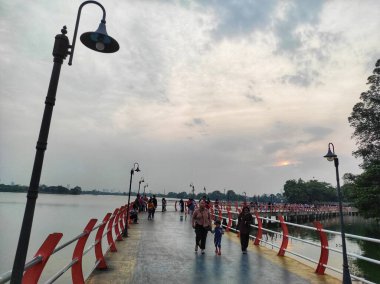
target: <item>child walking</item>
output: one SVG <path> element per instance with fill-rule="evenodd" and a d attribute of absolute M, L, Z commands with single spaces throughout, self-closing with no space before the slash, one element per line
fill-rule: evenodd
<path fill-rule="evenodd" d="M 221 226 L 221 221 L 219 220 L 214 221 L 215 227 L 213 231 L 214 235 L 215 252 L 217 255 L 221 255 L 221 245 L 222 235 L 224 234 L 223 229 Z"/>

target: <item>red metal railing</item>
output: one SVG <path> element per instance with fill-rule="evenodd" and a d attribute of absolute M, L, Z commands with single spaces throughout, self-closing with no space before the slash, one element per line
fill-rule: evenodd
<path fill-rule="evenodd" d="M 342 274 L 342 271 L 334 267 L 327 265 L 329 257 L 329 251 L 337 252 L 341 254 L 342 251 L 329 247 L 327 233 L 339 235 L 339 232 L 332 231 L 323 229 L 321 223 L 317 221 L 313 222 L 314 227 L 306 226 L 285 221 L 282 215 L 276 213 L 278 220 L 261 216 L 256 209 L 253 213 L 257 221 L 257 225 L 250 225 L 257 229 L 256 236 L 250 235 L 253 240 L 253 244 L 257 246 L 261 245 L 262 243 L 267 244 L 279 250 L 277 256 L 283 256 L 287 253 L 294 255 L 300 258 L 304 259 L 317 265 L 315 272 L 321 275 L 325 273 L 326 268 L 338 273 Z M 319 261 L 312 259 L 288 249 L 287 247 L 289 239 L 296 240 L 313 246 L 320 247 Z M 320 241 L 320 245 L 312 242 L 289 235 L 288 226 L 294 226 L 308 230 L 312 230 L 318 233 Z M 226 224 L 224 226 L 227 231 L 231 230 L 235 232 L 239 235 L 239 230 L 232 227 L 232 223 L 237 221 L 237 219 L 233 219 L 233 214 L 237 215 L 241 212 L 240 208 L 235 206 L 235 212 L 232 212 L 228 206 L 225 206 L 226 210 L 222 210 L 220 205 L 217 209 L 225 215 L 218 219 L 224 219 Z M 278 234 L 282 236 L 282 240 L 281 245 L 277 245 L 276 243 L 267 241 L 262 238 L 263 231 L 275 234 Z M 275 222 L 280 223 L 281 229 L 281 233 L 263 227 L 263 222 L 264 220 L 268 222 Z M 346 234 L 346 237 L 372 242 L 380 244 L 380 240 L 371 238 L 354 235 L 350 234 Z M 380 264 L 379 260 L 368 258 L 363 256 L 348 252 L 349 256 L 367 261 L 371 263 Z M 374 284 L 374 283 L 363 278 L 351 274 L 351 277 L 364 283 Z M 266 209 L 264 209 L 263 214 L 268 215 Z"/>
<path fill-rule="evenodd" d="M 71 278 L 73 283 L 80 284 L 84 283 L 87 277 L 84 277 L 82 267 L 82 260 L 85 255 L 95 247 L 94 251 L 96 259 L 95 265 L 90 274 L 95 269 L 105 269 L 107 266 L 104 255 L 108 250 L 116 252 L 115 240 L 122 241 L 122 233 L 126 225 L 126 214 L 127 206 L 123 206 L 114 210 L 113 214 L 107 213 L 100 224 L 96 225 L 98 219 L 91 219 L 84 228 L 83 232 L 69 241 L 56 248 L 63 235 L 62 233 L 54 233 L 49 235 L 34 256 L 32 260 L 25 265 L 22 283 L 29 284 L 39 283 L 38 282 L 45 266 L 51 256 L 71 244 L 76 242 L 71 261 L 44 283 L 53 283 L 71 268 Z M 89 235 L 97 229 L 95 242 L 86 249 L 85 248 Z M 9 281 L 11 276 L 12 270 L 0 276 L 0 283 L 5 283 Z M 104 253 L 102 248 L 102 239 L 107 236 L 108 247 Z M 131 202 L 129 211 L 133 205 Z M 107 232 L 103 232 L 107 226 Z M 113 230 L 115 234 L 115 239 L 113 236 Z"/>

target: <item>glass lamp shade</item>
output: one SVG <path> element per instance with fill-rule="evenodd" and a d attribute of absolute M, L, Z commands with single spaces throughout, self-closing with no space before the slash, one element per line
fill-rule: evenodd
<path fill-rule="evenodd" d="M 94 32 L 89 32 L 83 33 L 80 37 L 81 42 L 87 47 L 93 50 L 104 53 L 111 53 L 115 52 L 119 50 L 119 45 L 117 41 L 107 34 L 105 23 L 101 22 L 99 25 L 98 29 Z"/>
<path fill-rule="evenodd" d="M 329 147 L 328 152 L 324 157 L 325 158 L 329 161 L 333 161 L 337 156 L 335 153 L 331 152 L 330 148 Z"/>

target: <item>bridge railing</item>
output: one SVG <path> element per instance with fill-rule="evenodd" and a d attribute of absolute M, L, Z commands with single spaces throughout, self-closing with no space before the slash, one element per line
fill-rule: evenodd
<path fill-rule="evenodd" d="M 315 272 L 318 274 L 324 274 L 326 269 L 328 269 L 340 274 L 344 274 L 342 270 L 328 264 L 329 256 L 329 252 L 334 252 L 340 254 L 344 253 L 340 250 L 332 247 L 329 248 L 327 234 L 331 234 L 341 236 L 340 232 L 323 229 L 322 224 L 316 220 L 314 223 L 314 227 L 288 222 L 285 221 L 282 215 L 278 215 L 278 220 L 258 215 L 260 214 L 256 210 L 253 214 L 257 221 L 257 225 L 250 225 L 257 230 L 255 235 L 250 235 L 254 245 L 261 245 L 266 244 L 278 250 L 277 256 L 283 256 L 287 253 L 295 256 L 312 263 L 317 266 Z M 239 235 L 239 230 L 233 227 L 233 223 L 237 224 L 237 215 L 242 211 L 238 206 L 237 211 L 233 210 L 229 207 L 225 209 L 215 208 L 211 207 L 211 214 L 213 219 L 223 219 L 222 226 L 228 231 L 234 231 Z M 295 240 L 307 245 L 316 247 L 320 249 L 319 259 L 313 259 L 300 253 L 298 253 L 288 248 L 288 244 L 289 240 Z M 288 229 L 288 225 L 306 230 L 312 231 L 318 234 L 320 240 L 320 244 L 305 240 L 289 234 Z M 380 265 L 380 260 L 370 258 L 351 252 L 347 252 L 347 255 L 352 258 L 359 259 L 375 264 Z M 282 238 L 281 244 L 276 243 L 263 238 L 263 231 L 273 234 L 278 235 Z M 351 234 L 346 234 L 346 238 L 350 238 L 380 244 L 380 240 Z M 281 227 L 281 232 L 276 231 L 263 227 L 263 221 L 279 223 Z M 375 284 L 375 283 L 350 273 L 351 278 L 363 282 L 361 283 Z"/>
<path fill-rule="evenodd" d="M 31 260 L 26 263 L 24 269 L 24 273 L 22 283 L 32 284 L 38 282 L 42 273 L 44 268 L 51 256 L 72 244 L 76 242 L 71 261 L 47 280 L 45 283 L 53 283 L 61 277 L 66 272 L 71 268 L 71 278 L 73 283 L 83 283 L 95 269 L 106 269 L 107 265 L 104 256 L 108 251 L 117 252 L 115 241 L 123 241 L 122 233 L 127 225 L 126 219 L 127 205 L 115 209 L 113 213 L 107 213 L 100 224 L 96 225 L 98 219 L 90 219 L 83 231 L 83 232 L 73 238 L 60 246 L 56 247 L 63 235 L 62 233 L 53 233 L 49 235 Z M 95 264 L 87 276 L 83 276 L 82 259 L 90 250 L 94 250 L 96 260 Z M 8 282 L 11 278 L 12 270 L 0 275 L 0 284 Z M 86 242 L 90 234 L 95 231 L 97 231 L 94 242 L 85 249 Z M 105 251 L 102 248 L 102 241 L 105 241 L 104 236 L 109 244 Z M 129 209 L 133 206 L 132 202 Z M 114 231 L 115 238 L 112 236 Z"/>

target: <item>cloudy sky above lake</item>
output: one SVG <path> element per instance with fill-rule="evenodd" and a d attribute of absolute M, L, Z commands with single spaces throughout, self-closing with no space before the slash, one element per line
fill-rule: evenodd
<path fill-rule="evenodd" d="M 100 189 L 127 191 L 129 183 L 129 172 L 135 162 L 139 162 L 142 172 L 134 176 L 134 189 L 143 176 L 151 192 L 189 191 L 191 181 L 197 192 L 229 189 L 249 195 L 281 192 L 286 180 L 301 178 L 305 180 L 316 179 L 335 184 L 335 171 L 333 165 L 322 158 L 329 142 L 333 142 L 340 161 L 340 173 L 360 173 L 360 161 L 351 155 L 356 148 L 347 119 L 361 92 L 368 90 L 366 83 L 380 54 L 380 0 L 334 1 L 301 0 L 297 1 L 152 1 L 119 1 L 103 0 L 107 14 L 107 30 L 120 44 L 119 53 L 103 54 L 87 49 L 78 39 L 72 67 L 65 60 L 62 69 L 40 184 L 80 186 L 85 190 Z M 44 103 L 53 63 L 51 53 L 55 36 L 65 24 L 71 42 L 78 7 L 82 1 L 46 0 L 36 1 L 0 0 L 0 84 L 0 183 L 29 185 Z M 98 6 L 92 4 L 83 7 L 79 33 L 96 30 L 102 15 Z"/>

